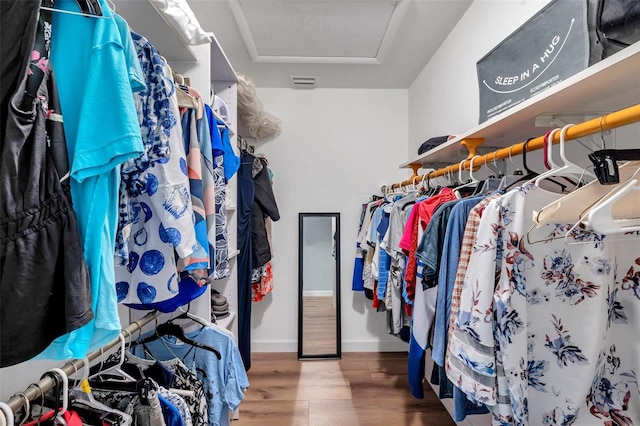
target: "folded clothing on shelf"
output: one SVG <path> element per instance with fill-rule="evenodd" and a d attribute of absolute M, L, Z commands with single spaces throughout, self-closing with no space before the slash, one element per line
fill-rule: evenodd
<path fill-rule="evenodd" d="M 212 288 L 211 291 L 211 303 L 212 307 L 217 306 L 221 306 L 227 304 L 228 307 L 228 302 L 226 297 L 221 294 L 216 290 Z"/>
<path fill-rule="evenodd" d="M 223 305 L 213 305 L 213 303 L 211 307 L 212 311 L 213 312 L 217 313 L 221 312 L 225 312 L 229 311 L 229 304 L 228 302 Z"/>
<path fill-rule="evenodd" d="M 211 317 L 211 321 L 214 323 L 218 320 L 228 317 L 230 314 L 231 313 L 227 310 L 226 312 L 212 312 Z"/>

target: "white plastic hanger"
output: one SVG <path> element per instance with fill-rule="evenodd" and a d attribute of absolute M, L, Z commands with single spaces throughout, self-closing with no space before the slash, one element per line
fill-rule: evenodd
<path fill-rule="evenodd" d="M 552 161 L 553 134 L 558 130 L 556 129 L 550 133 L 548 138 L 549 142 L 549 146 L 547 158 L 553 169 L 546 171 L 536 178 L 535 183 L 536 187 L 540 187 L 541 182 L 548 177 L 561 176 L 565 176 L 570 177 L 577 176 L 581 179 L 586 175 L 594 179 L 597 177 L 594 174 L 568 160 L 565 154 L 565 135 L 567 130 L 574 125 L 569 123 L 560 130 L 560 157 L 565 164 L 558 168 Z"/>
<path fill-rule="evenodd" d="M 2 402 L 0 402 L 0 414 L 2 414 L 0 417 L 0 425 L 14 426 L 14 415 L 12 409 L 6 403 Z"/>
<path fill-rule="evenodd" d="M 595 205 L 590 211 L 588 215 L 588 222 L 589 228 L 599 233 L 607 235 L 608 234 L 640 231 L 640 217 L 637 206 L 640 206 L 640 193 L 636 193 L 632 194 L 633 191 L 640 191 L 640 178 L 636 177 L 627 182 L 623 187 L 610 197 L 606 197 Z M 634 201 L 629 204 L 635 207 L 635 212 L 632 210 L 627 211 L 621 218 L 614 219 L 614 205 L 628 195 L 635 196 Z"/>
<path fill-rule="evenodd" d="M 112 19 L 112 15 L 97 15 L 89 14 L 67 10 L 48 7 L 40 6 L 40 10 L 44 10 L 59 13 L 63 13 L 73 15 L 85 17 L 103 19 Z M 110 0 L 106 0 L 110 9 L 112 13 L 115 13 L 116 7 L 114 3 Z"/>
<path fill-rule="evenodd" d="M 575 223 L 581 221 L 588 213 L 590 209 L 606 196 L 622 186 L 636 174 L 638 173 L 637 169 L 640 168 L 640 161 L 632 161 L 619 166 L 619 173 L 621 184 L 613 185 L 603 185 L 596 179 L 583 187 L 579 188 L 556 201 L 544 207 L 539 211 L 534 213 L 533 217 L 534 221 L 538 227 L 553 223 Z"/>
<path fill-rule="evenodd" d="M 589 215 L 593 209 L 600 204 L 608 201 L 619 193 L 616 191 L 626 189 L 629 193 L 629 187 L 633 186 L 632 184 L 633 180 L 638 180 L 638 175 L 640 172 L 640 167 L 636 167 L 634 174 L 628 180 L 621 184 L 616 185 L 616 188 L 603 197 L 596 203 L 592 205 L 580 214 L 580 219 L 571 226 L 565 234 L 564 240 L 566 244 L 570 245 L 591 243 L 591 240 L 583 241 L 575 241 L 575 238 L 570 238 L 571 235 L 580 233 L 587 229 L 593 229 L 588 221 Z M 627 212 L 636 211 L 635 220 L 640 216 L 638 210 L 639 200 L 632 200 L 624 199 L 624 201 L 620 200 L 625 194 L 618 196 L 616 200 L 611 201 L 611 206 L 614 206 L 618 201 L 622 201 L 623 207 Z M 620 214 L 612 209 L 610 213 L 611 221 L 617 215 L 616 219 L 620 219 L 625 220 L 624 214 Z M 600 229 L 605 230 L 606 224 Z M 614 221 L 614 226 L 621 225 L 618 223 L 616 225 Z M 606 241 L 618 241 L 609 239 Z M 634 225 L 639 222 L 636 220 Z M 600 219 L 597 217 L 596 222 Z M 618 230 L 614 232 L 622 232 Z M 607 219 L 604 220 L 608 223 Z M 631 228 L 629 231 L 633 231 Z"/>
<path fill-rule="evenodd" d="M 458 186 L 453 190 L 457 191 L 460 189 L 468 187 L 474 187 L 478 185 L 479 181 L 473 174 L 473 169 L 474 159 L 481 157 L 478 155 L 472 157 L 469 161 L 470 161 L 469 177 L 470 181 L 459 186 Z M 459 162 L 458 178 L 461 183 L 462 181 L 462 172 L 463 168 L 462 166 L 466 159 Z"/>

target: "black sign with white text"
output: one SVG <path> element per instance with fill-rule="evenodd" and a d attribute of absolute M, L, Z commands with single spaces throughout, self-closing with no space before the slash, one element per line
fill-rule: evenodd
<path fill-rule="evenodd" d="M 587 25 L 587 2 L 583 0 L 554 0 L 496 47 L 477 63 L 480 101 L 480 123 L 507 110 L 557 84 L 587 67 L 589 58 L 589 39 Z"/>

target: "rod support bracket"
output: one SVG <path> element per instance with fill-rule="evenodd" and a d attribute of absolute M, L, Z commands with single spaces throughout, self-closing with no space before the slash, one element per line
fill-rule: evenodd
<path fill-rule="evenodd" d="M 468 155 L 466 159 L 469 160 L 478 154 L 478 149 L 484 142 L 484 138 L 466 138 L 459 143 L 463 146 L 466 147 L 468 151 Z"/>
<path fill-rule="evenodd" d="M 410 178 L 408 179 L 412 180 L 416 177 L 419 177 L 418 170 L 422 168 L 422 164 L 419 164 L 414 163 L 409 165 L 409 166 L 412 170 L 412 174 Z"/>

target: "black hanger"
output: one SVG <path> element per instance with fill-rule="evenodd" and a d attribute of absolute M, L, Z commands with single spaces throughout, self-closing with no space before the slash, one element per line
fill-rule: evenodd
<path fill-rule="evenodd" d="M 170 319 L 170 320 L 157 326 L 154 334 L 137 342 L 143 344 L 156 340 L 163 336 L 174 336 L 179 340 L 194 347 L 204 349 L 213 352 L 219 361 L 221 359 L 221 355 L 219 351 L 214 348 L 195 341 L 187 337 L 184 333 L 183 328 L 179 325 L 172 322 L 174 320 Z"/>
<path fill-rule="evenodd" d="M 81 12 L 88 15 L 103 16 L 102 8 L 98 0 L 76 0 Z"/>
<path fill-rule="evenodd" d="M 588 156 L 594 166 L 594 171 L 601 185 L 606 185 L 616 184 L 620 182 L 617 161 L 629 161 L 640 160 L 640 149 L 602 149 L 589 154 Z"/>
<path fill-rule="evenodd" d="M 527 147 L 530 141 L 535 138 L 528 138 L 524 143 L 522 152 L 523 166 L 527 174 L 523 176 L 519 179 L 506 187 L 504 190 L 505 192 L 509 190 L 513 187 L 521 183 L 532 179 L 538 176 L 539 174 L 528 167 L 527 162 Z M 556 184 L 562 188 L 560 189 L 564 192 L 566 186 L 555 180 L 549 178 L 547 180 Z"/>

